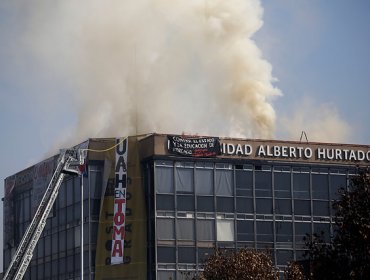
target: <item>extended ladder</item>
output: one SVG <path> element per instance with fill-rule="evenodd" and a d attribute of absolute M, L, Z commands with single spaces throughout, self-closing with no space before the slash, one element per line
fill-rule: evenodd
<path fill-rule="evenodd" d="M 81 174 L 78 166 L 83 164 L 84 159 L 79 150 L 71 149 L 69 150 L 62 150 L 58 160 L 56 168 L 49 184 L 34 216 L 22 239 L 12 260 L 7 270 L 3 279 L 9 280 L 12 279 L 22 279 L 32 258 L 34 250 L 44 228 L 48 217 L 58 194 L 59 189 L 65 175 L 66 174 L 77 175 Z"/>

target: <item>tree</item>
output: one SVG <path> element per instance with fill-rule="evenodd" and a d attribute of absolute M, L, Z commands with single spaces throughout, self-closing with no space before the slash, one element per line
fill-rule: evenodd
<path fill-rule="evenodd" d="M 216 249 L 215 253 L 211 256 L 210 256 L 205 265 L 204 270 L 200 275 L 194 278 L 198 280 L 272 280 L 278 279 L 278 270 L 274 265 L 268 253 L 259 251 L 252 249 L 246 249 L 244 248 L 237 251 L 224 250 L 220 249 Z"/>
<path fill-rule="evenodd" d="M 336 228 L 334 237 L 328 245 L 323 241 L 323 236 L 315 235 L 306 241 L 309 251 L 309 257 L 311 261 L 311 277 L 314 279 L 366 279 L 370 273 L 370 173 L 366 172 L 361 172 L 360 174 L 353 177 L 348 188 L 340 188 L 340 199 L 333 204 L 333 208 L 335 211 L 334 219 Z"/>

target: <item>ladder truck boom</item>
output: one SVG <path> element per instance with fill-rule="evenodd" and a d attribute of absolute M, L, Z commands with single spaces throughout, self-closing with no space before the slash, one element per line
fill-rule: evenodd
<path fill-rule="evenodd" d="M 21 241 L 3 278 L 7 280 L 14 279 L 22 279 L 32 258 L 34 250 L 45 226 L 48 217 L 58 194 L 60 186 L 66 174 L 75 175 L 81 175 L 80 171 L 78 167 L 83 164 L 84 159 L 81 150 L 71 149 L 62 150 L 58 159 L 57 165 L 50 182 L 49 183 L 42 199 L 34 216 Z"/>

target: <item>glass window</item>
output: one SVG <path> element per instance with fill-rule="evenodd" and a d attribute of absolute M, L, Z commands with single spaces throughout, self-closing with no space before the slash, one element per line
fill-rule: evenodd
<path fill-rule="evenodd" d="M 186 166 L 186 163 L 176 163 L 175 176 L 176 192 L 179 193 L 194 193 L 194 183 L 193 172 L 193 168 L 185 168 L 181 166 Z"/>
<path fill-rule="evenodd" d="M 58 197 L 59 208 L 62 208 L 66 206 L 66 184 L 64 183 L 62 183 L 59 190 Z"/>
<path fill-rule="evenodd" d="M 294 214 L 297 215 L 311 215 L 311 204 L 309 200 L 294 200 Z"/>
<path fill-rule="evenodd" d="M 198 196 L 197 199 L 197 208 L 198 212 L 213 212 L 215 211 L 214 204 L 214 197 L 206 196 Z"/>
<path fill-rule="evenodd" d="M 233 190 L 233 171 L 230 169 L 216 169 L 215 172 L 215 189 L 216 195 L 225 196 L 233 196 L 234 191 Z"/>
<path fill-rule="evenodd" d="M 293 184 L 294 198 L 310 198 L 310 195 L 309 191 L 310 187 L 310 182 L 309 177 L 310 179 L 309 173 L 293 173 Z"/>
<path fill-rule="evenodd" d="M 67 212 L 67 223 L 72 223 L 74 220 L 74 212 L 73 214 L 74 210 L 73 212 L 74 208 L 74 205 L 70 205 L 72 206 L 69 206 L 66 208 Z"/>
<path fill-rule="evenodd" d="M 24 210 L 25 208 L 24 219 L 26 221 L 30 221 L 31 217 L 30 201 L 31 197 L 28 195 L 27 195 L 24 200 Z"/>
<path fill-rule="evenodd" d="M 58 253 L 58 233 L 56 233 L 52 235 L 52 254 L 54 254 Z"/>
<path fill-rule="evenodd" d="M 329 202 L 327 201 L 318 201 L 314 200 L 313 203 L 313 215 L 316 216 L 329 216 Z"/>
<path fill-rule="evenodd" d="M 275 196 L 279 198 L 290 198 L 291 196 L 291 173 L 281 172 L 274 172 L 274 184 Z"/>
<path fill-rule="evenodd" d="M 275 202 L 275 212 L 276 214 L 287 215 L 291 215 L 292 213 L 292 203 L 290 199 L 276 199 Z"/>
<path fill-rule="evenodd" d="M 59 264 L 58 266 L 60 275 L 62 275 L 66 273 L 66 258 L 60 258 L 59 260 Z"/>
<path fill-rule="evenodd" d="M 156 208 L 159 210 L 169 210 L 173 211 L 175 209 L 174 202 L 174 196 L 172 195 L 156 195 Z"/>
<path fill-rule="evenodd" d="M 269 171 L 255 171 L 255 193 L 256 197 L 272 197 L 272 187 L 271 172 Z"/>
<path fill-rule="evenodd" d="M 198 248 L 198 262 L 201 263 L 205 263 L 212 254 L 213 256 L 214 250 L 213 248 L 212 248 Z"/>
<path fill-rule="evenodd" d="M 292 242 L 293 240 L 293 236 L 292 223 L 290 222 L 276 222 L 275 227 L 276 225 L 276 241 L 279 242 Z"/>
<path fill-rule="evenodd" d="M 195 207 L 194 202 L 194 196 L 192 195 L 177 195 L 177 210 L 180 211 L 194 211 Z"/>
<path fill-rule="evenodd" d="M 62 252 L 66 251 L 66 231 L 63 231 L 59 232 L 59 251 Z"/>
<path fill-rule="evenodd" d="M 277 258 L 277 264 L 280 265 L 287 265 L 288 262 L 293 260 L 293 251 L 291 250 L 277 250 L 276 254 Z"/>
<path fill-rule="evenodd" d="M 254 241 L 254 222 L 252 221 L 237 220 L 237 240 L 240 241 Z"/>
<path fill-rule="evenodd" d="M 311 223 L 306 223 L 296 222 L 295 225 L 295 234 L 296 242 L 299 243 L 304 243 L 304 237 L 306 237 L 306 233 L 307 234 L 311 235 Z"/>
<path fill-rule="evenodd" d="M 326 174 L 312 174 L 312 195 L 313 199 L 324 199 L 328 200 L 329 198 L 328 179 L 328 175 Z"/>
<path fill-rule="evenodd" d="M 234 241 L 234 220 L 231 220 L 217 219 L 216 223 L 217 225 L 217 241 Z"/>
<path fill-rule="evenodd" d="M 101 166 L 94 166 L 94 170 L 92 170 L 89 172 L 90 180 L 90 197 L 93 198 L 101 198 L 101 193 L 103 185 L 102 178 Z M 81 185 L 80 180 L 81 179 L 76 177 L 75 181 L 76 180 L 78 180 L 75 185 L 78 186 L 80 186 Z M 80 197 L 80 192 L 76 193 Z M 80 198 L 79 199 L 76 201 L 80 201 Z"/>
<path fill-rule="evenodd" d="M 330 178 L 330 196 L 332 201 L 337 200 L 339 200 L 340 197 L 338 191 L 342 186 L 343 188 L 347 186 L 347 179 L 345 175 L 331 175 Z"/>
<path fill-rule="evenodd" d="M 40 238 L 37 244 L 37 257 L 40 258 L 44 257 L 44 238 Z"/>
<path fill-rule="evenodd" d="M 157 218 L 157 236 L 158 240 L 171 240 L 175 239 L 175 232 L 174 219 L 165 219 Z"/>
<path fill-rule="evenodd" d="M 74 272 L 74 256 L 72 255 L 70 256 L 68 256 L 67 259 L 67 272 L 70 273 Z"/>
<path fill-rule="evenodd" d="M 215 233 L 214 220 L 197 220 L 197 239 L 201 241 L 211 241 L 215 240 Z"/>
<path fill-rule="evenodd" d="M 157 257 L 158 263 L 175 263 L 176 261 L 176 252 L 174 247 L 164 247 L 158 246 L 157 249 Z"/>
<path fill-rule="evenodd" d="M 273 222 L 271 221 L 257 221 L 256 223 L 257 237 L 257 241 L 268 242 L 273 242 Z"/>
<path fill-rule="evenodd" d="M 47 235 L 46 237 L 45 235 L 45 256 L 50 256 L 51 254 L 51 235 Z"/>
<path fill-rule="evenodd" d="M 238 213 L 254 213 L 253 199 L 251 198 L 247 198 L 237 197 L 236 200 L 236 209 Z"/>
<path fill-rule="evenodd" d="M 67 231 L 67 250 L 73 249 L 74 247 L 74 230 L 73 228 L 69 228 Z"/>
<path fill-rule="evenodd" d="M 195 252 L 195 248 L 193 247 L 178 247 L 178 262 L 181 263 L 195 263 L 196 261 Z"/>
<path fill-rule="evenodd" d="M 195 171 L 195 188 L 196 194 L 203 195 L 213 195 L 213 183 L 214 179 L 213 174 L 213 169 L 204 169 L 196 168 Z"/>
<path fill-rule="evenodd" d="M 266 198 L 257 198 L 256 201 L 256 213 L 259 214 L 272 214 L 273 212 L 273 204 L 272 199 Z"/>
<path fill-rule="evenodd" d="M 236 194 L 239 196 L 247 196 L 252 197 L 253 195 L 253 173 L 252 171 L 240 170 L 235 170 L 236 190 Z"/>
<path fill-rule="evenodd" d="M 73 193 L 74 195 L 73 184 L 73 179 L 71 178 L 66 181 L 66 190 L 67 202 L 67 206 L 69 206 L 73 204 L 74 202 Z"/>
<path fill-rule="evenodd" d="M 178 219 L 177 222 L 177 229 L 176 233 L 177 235 L 177 239 L 182 240 L 195 240 L 194 233 L 194 219 Z"/>
<path fill-rule="evenodd" d="M 173 193 L 174 191 L 173 167 L 162 167 L 156 166 L 155 171 L 155 184 L 157 192 L 158 193 Z"/>
<path fill-rule="evenodd" d="M 325 242 L 329 242 L 330 240 L 330 224 L 328 223 L 314 223 L 314 233 L 318 234 L 320 236 L 322 232 L 324 235 L 324 240 Z"/>
<path fill-rule="evenodd" d="M 217 197 L 217 211 L 220 212 L 224 212 L 233 213 L 234 211 L 234 198 L 232 197 Z"/>
<path fill-rule="evenodd" d="M 76 248 L 80 247 L 81 243 L 81 234 L 80 227 L 78 226 L 76 227 L 74 227 L 74 237 L 75 245 L 74 243 L 75 248 Z"/>
<path fill-rule="evenodd" d="M 38 278 L 36 279 L 44 279 L 44 266 L 45 265 L 41 264 L 37 266 L 37 276 Z"/>
<path fill-rule="evenodd" d="M 66 208 L 62 208 L 64 209 L 60 209 L 58 213 L 59 213 L 59 225 L 65 225 L 66 223 Z"/>

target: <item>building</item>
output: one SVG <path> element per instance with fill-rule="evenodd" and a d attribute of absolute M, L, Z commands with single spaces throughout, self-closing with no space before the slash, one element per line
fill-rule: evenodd
<path fill-rule="evenodd" d="M 67 177 L 61 185 L 58 197 L 36 249 L 25 279 L 81 279 L 81 216 L 83 216 L 83 270 L 85 279 L 185 279 L 185 272 L 193 273 L 200 270 L 205 259 L 218 247 L 234 249 L 244 247 L 270 250 L 276 265 L 283 268 L 289 260 L 302 260 L 305 252 L 303 237 L 307 234 L 324 232 L 328 241 L 333 231 L 331 203 L 338 198 L 337 188 L 346 186 L 351 176 L 356 174 L 359 168 L 367 168 L 370 163 L 370 146 L 358 145 L 294 142 L 207 137 L 192 137 L 156 134 L 114 139 L 90 139 L 78 146 L 82 149 L 87 149 L 87 163 L 83 177 Z M 4 271 L 9 265 L 11 257 L 34 213 L 53 172 L 57 155 L 7 178 L 5 182 L 4 213 Z"/>

